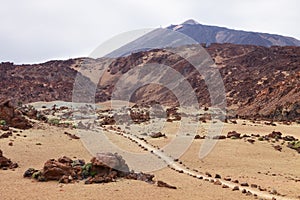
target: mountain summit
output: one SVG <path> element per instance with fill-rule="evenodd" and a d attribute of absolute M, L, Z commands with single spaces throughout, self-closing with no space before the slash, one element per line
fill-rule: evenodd
<path fill-rule="evenodd" d="M 227 43 L 249 45 L 253 45 L 269 47 L 272 46 L 300 46 L 300 41 L 296 39 L 291 37 L 287 37 L 279 35 L 264 33 L 254 32 L 250 32 L 230 29 L 222 27 L 205 25 L 199 23 L 192 19 L 190 19 L 179 25 L 172 25 L 166 28 L 172 30 L 185 34 L 190 37 L 199 43 L 204 43 L 208 44 L 215 43 Z"/>

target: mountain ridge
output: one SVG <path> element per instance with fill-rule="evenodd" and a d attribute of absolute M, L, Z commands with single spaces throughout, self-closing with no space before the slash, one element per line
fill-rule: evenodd
<path fill-rule="evenodd" d="M 227 107 L 229 115 L 234 116 L 241 116 L 255 118 L 263 118 L 278 120 L 293 120 L 300 119 L 300 47 L 264 47 L 249 45 L 221 44 L 213 44 L 205 49 L 213 59 L 221 74 L 226 92 Z M 87 58 L 80 58 L 63 61 L 54 61 L 33 65 L 14 65 L 11 63 L 0 63 L 0 73 L 1 77 L 0 84 L 6 86 L 0 88 L 0 98 L 11 98 L 15 104 L 20 102 L 25 103 L 40 101 L 52 101 L 57 100 L 72 101 L 72 94 L 75 80 L 78 75 L 86 79 L 86 84 L 90 84 L 93 87 L 94 82 L 80 73 L 82 67 L 93 74 L 106 60 Z M 125 57 L 120 57 L 113 60 L 97 84 L 97 88 L 95 98 L 95 102 L 103 102 L 111 99 L 111 95 L 118 80 L 126 73 L 137 66 L 143 66 L 153 63 L 161 63 L 171 67 L 183 75 L 193 88 L 198 99 L 200 106 L 210 106 L 210 98 L 205 82 L 201 76 L 187 69 L 193 67 L 177 55 L 172 54 L 164 49 L 155 49 L 153 50 L 138 52 Z M 140 88 L 132 95 L 131 101 L 137 103 L 150 103 L 154 101 L 159 102 L 164 105 L 175 106 L 177 101 L 176 97 L 166 88 L 151 84 Z M 83 66 L 82 63 L 88 63 Z"/>
<path fill-rule="evenodd" d="M 251 31 L 237 30 L 219 26 L 207 25 L 201 24 L 196 21 L 192 19 L 189 19 L 181 24 L 168 26 L 167 29 L 173 30 L 184 34 L 192 38 L 200 43 L 209 43 L 207 44 L 216 43 L 226 43 L 252 45 L 264 46 L 268 47 L 273 46 L 300 46 L 300 41 L 295 38 L 287 36 L 283 36 L 278 34 L 264 33 Z"/>

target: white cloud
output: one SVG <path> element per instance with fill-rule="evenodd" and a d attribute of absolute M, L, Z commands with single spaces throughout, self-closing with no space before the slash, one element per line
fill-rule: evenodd
<path fill-rule="evenodd" d="M 201 23 L 215 25 L 224 26 L 232 28 L 274 33 L 296 37 L 300 39 L 300 29 L 298 25 L 300 17 L 297 10 L 300 6 L 297 0 L 254 0 L 250 1 L 230 0 L 226 1 L 218 0 L 202 1 L 204 0 L 188 0 L 184 1 L 174 0 L 154 0 L 150 1 L 130 0 L 112 0 L 108 1 L 90 0 L 83 1 L 69 0 L 60 1 L 58 0 L 25 0 L 21 1 L 13 0 L 8 1 L 0 0 L 1 5 L 0 10 L 0 61 L 13 61 L 19 63 L 38 62 L 58 58 L 66 58 L 71 57 L 86 56 L 91 52 L 102 42 L 120 33 L 136 29 L 145 28 L 150 28 L 180 23 L 188 19 L 193 18 Z"/>

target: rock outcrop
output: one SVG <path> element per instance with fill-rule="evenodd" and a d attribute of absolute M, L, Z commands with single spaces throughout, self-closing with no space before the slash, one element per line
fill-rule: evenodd
<path fill-rule="evenodd" d="M 28 129 L 32 127 L 31 123 L 23 116 L 21 112 L 14 107 L 11 103 L 10 100 L 0 100 L 0 117 L 2 128 L 3 130 L 3 126 L 8 126 L 20 129 Z"/>
<path fill-rule="evenodd" d="M 18 167 L 18 164 L 16 163 L 14 163 L 9 159 L 4 156 L 3 157 L 3 153 L 1 149 L 0 151 L 0 169 L 6 170 L 9 169 L 13 169 Z"/>
<path fill-rule="evenodd" d="M 26 178 L 33 178 L 39 181 L 48 181 L 53 180 L 58 181 L 61 183 L 73 183 L 78 180 L 85 180 L 85 184 L 113 182 L 120 178 L 139 180 L 144 181 L 150 183 L 154 183 L 153 179 L 154 175 L 142 173 L 136 173 L 129 170 L 128 166 L 125 161 L 121 156 L 117 154 L 107 153 L 99 153 L 94 157 L 92 158 L 90 163 L 87 163 L 83 160 L 73 160 L 65 156 L 57 160 L 53 159 L 48 160 L 44 165 L 43 170 L 38 170 L 30 168 L 22 175 Z"/>

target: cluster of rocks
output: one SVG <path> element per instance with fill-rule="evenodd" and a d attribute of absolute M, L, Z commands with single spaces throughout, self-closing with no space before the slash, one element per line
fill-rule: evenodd
<path fill-rule="evenodd" d="M 282 150 L 282 145 L 286 142 L 288 142 L 287 147 L 288 147 L 295 150 L 299 153 L 300 153 L 300 141 L 294 137 L 289 135 L 285 136 L 283 136 L 281 132 L 277 131 L 274 131 L 269 134 L 262 136 L 258 134 L 253 134 L 249 135 L 245 134 L 243 135 L 235 131 L 231 131 L 227 133 L 227 136 L 223 135 L 219 135 L 212 137 L 212 139 L 219 140 L 223 140 L 227 138 L 234 139 L 244 139 L 248 142 L 252 144 L 255 143 L 256 139 L 259 141 L 268 141 L 268 142 L 272 141 L 273 143 L 282 141 L 281 145 L 271 145 L 275 148 L 274 149 L 281 152 Z M 204 139 L 208 137 L 209 136 L 205 136 L 195 135 L 194 139 Z"/>
<path fill-rule="evenodd" d="M 109 116 L 102 116 L 100 117 L 101 121 L 100 125 L 114 125 L 116 122 L 114 118 L 115 117 Z"/>
<path fill-rule="evenodd" d="M 11 137 L 13 135 L 11 131 L 7 131 L 9 132 L 6 132 L 2 134 L 0 134 L 0 139 L 7 138 Z"/>
<path fill-rule="evenodd" d="M 12 127 L 20 129 L 28 129 L 32 127 L 32 124 L 23 116 L 22 112 L 14 107 L 10 101 L 11 100 L 0 100 L 0 119 L 1 123 L 0 123 L 2 131 L 3 129 L 7 129 L 7 127 Z"/>
<path fill-rule="evenodd" d="M 178 121 L 182 120 L 181 119 L 181 115 L 178 111 L 178 108 L 176 107 L 170 107 L 172 108 L 168 108 L 166 111 L 167 115 L 167 122 Z"/>
<path fill-rule="evenodd" d="M 10 169 L 14 169 L 18 167 L 18 164 L 13 162 L 9 159 L 4 156 L 3 157 L 3 153 L 0 149 L 0 169 L 5 170 Z"/>
<path fill-rule="evenodd" d="M 131 110 L 130 108 L 130 116 L 133 122 L 136 123 L 140 124 L 141 123 L 150 121 L 150 112 L 147 110 L 138 108 L 134 109 L 134 106 Z"/>
<path fill-rule="evenodd" d="M 153 184 L 156 182 L 153 179 L 154 175 L 143 173 L 142 172 L 138 173 L 129 170 L 129 168 L 125 161 L 121 156 L 116 153 L 115 154 L 109 153 L 98 153 L 95 158 L 94 156 L 88 164 L 83 160 L 73 160 L 65 156 L 57 160 L 53 159 L 48 160 L 44 165 L 43 169 L 39 170 L 34 169 L 30 167 L 24 174 L 24 178 L 31 178 L 35 179 L 39 181 L 48 181 L 53 180 L 58 181 L 61 183 L 73 183 L 81 180 L 85 180 L 85 184 L 100 183 L 104 183 L 113 182 L 120 178 L 138 180 Z M 158 182 L 158 186 L 165 187 L 174 188 L 174 186 L 171 186 L 163 182 Z"/>

